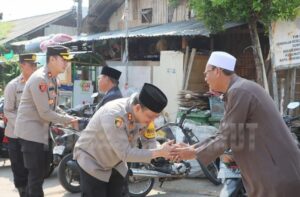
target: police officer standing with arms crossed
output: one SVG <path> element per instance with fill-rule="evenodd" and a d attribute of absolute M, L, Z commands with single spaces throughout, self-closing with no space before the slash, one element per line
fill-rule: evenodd
<path fill-rule="evenodd" d="M 41 68 L 31 75 L 25 86 L 21 99 L 18 111 L 15 127 L 15 135 L 20 138 L 24 161 L 24 165 L 28 170 L 28 181 L 26 193 L 26 197 L 43 197 L 44 195 L 42 185 L 49 165 L 48 159 L 49 149 L 49 127 L 51 122 L 56 123 L 68 124 L 72 123 L 73 127 L 77 127 L 77 118 L 64 114 L 56 113 L 56 107 L 58 99 L 57 75 L 64 72 L 68 64 L 72 57 L 69 53 L 68 48 L 61 46 L 49 46 L 46 53 L 47 65 Z"/>
<path fill-rule="evenodd" d="M 28 172 L 26 168 L 24 167 L 23 156 L 21 151 L 21 147 L 20 143 L 18 139 L 14 134 L 14 130 L 17 113 L 18 108 L 23 90 L 26 82 L 30 76 L 37 68 L 36 55 L 34 54 L 19 54 L 19 59 L 21 74 L 17 77 L 10 81 L 6 86 L 4 94 L 4 114 L 7 120 L 7 125 L 5 129 L 5 134 L 8 138 L 9 142 L 8 144 L 9 156 L 11 163 L 11 168 L 13 173 L 14 179 L 14 184 L 17 189 L 21 197 L 25 197 L 25 193 L 27 184 L 27 178 Z"/>
<path fill-rule="evenodd" d="M 147 83 L 145 83 L 140 93 L 127 98 L 117 99 L 106 104 L 99 109 L 94 115 L 76 143 L 74 150 L 74 157 L 79 165 L 80 169 L 81 191 L 83 197 L 121 197 L 123 187 L 126 182 L 126 176 L 128 169 L 126 162 L 145 162 L 150 163 L 150 160 L 157 157 L 168 157 L 171 147 L 172 141 L 168 142 L 157 148 L 155 138 L 146 138 L 145 132 L 147 125 L 157 117 L 167 104 L 167 98 L 163 92 L 155 86 Z M 144 145 L 148 145 L 152 149 L 141 149 L 137 148 L 136 143 L 139 136 Z"/>

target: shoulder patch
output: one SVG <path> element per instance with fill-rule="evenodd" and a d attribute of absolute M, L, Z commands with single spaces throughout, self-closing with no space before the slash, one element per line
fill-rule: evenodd
<path fill-rule="evenodd" d="M 43 92 L 47 91 L 48 86 L 45 82 L 41 82 L 39 85 L 39 88 L 41 92 Z"/>
<path fill-rule="evenodd" d="M 115 122 L 116 129 L 117 128 L 121 128 L 124 123 L 124 121 L 122 117 L 116 117 L 114 122 Z"/>

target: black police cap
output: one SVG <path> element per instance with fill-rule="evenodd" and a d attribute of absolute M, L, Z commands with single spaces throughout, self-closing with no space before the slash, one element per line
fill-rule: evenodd
<path fill-rule="evenodd" d="M 19 57 L 19 62 L 23 63 L 21 62 L 23 62 L 38 63 L 36 62 L 37 58 L 36 54 L 30 53 L 27 54 L 20 54 Z"/>
<path fill-rule="evenodd" d="M 115 69 L 108 66 L 104 66 L 102 69 L 101 74 L 104 75 L 108 76 L 114 79 L 119 80 L 120 76 L 121 76 L 121 72 L 120 71 Z"/>
<path fill-rule="evenodd" d="M 47 49 L 46 55 L 49 56 L 57 56 L 57 55 L 62 57 L 62 58 L 66 60 L 70 60 L 73 59 L 73 54 L 72 56 L 69 52 L 69 48 L 68 48 L 64 46 L 56 45 L 58 46 L 48 46 Z"/>
<path fill-rule="evenodd" d="M 166 96 L 160 89 L 153 85 L 148 83 L 145 83 L 139 95 L 139 99 L 142 105 L 143 105 L 153 112 L 159 113 L 164 109 L 167 104 L 168 100 Z"/>

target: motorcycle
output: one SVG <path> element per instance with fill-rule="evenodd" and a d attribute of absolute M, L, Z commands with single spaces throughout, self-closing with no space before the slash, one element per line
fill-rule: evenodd
<path fill-rule="evenodd" d="M 8 147 L 8 138 L 4 135 L 5 127 L 5 119 L 3 110 L 4 106 L 4 97 L 1 97 L 0 100 L 0 158 L 4 160 L 5 162 L 8 158 L 9 160 Z"/>
<path fill-rule="evenodd" d="M 129 175 L 128 179 L 129 185 L 129 196 L 134 197 L 145 196 L 150 192 L 153 187 L 155 180 L 154 178 L 159 178 L 162 186 L 163 182 L 169 178 L 183 178 L 189 175 L 191 168 L 189 161 L 182 161 L 178 163 L 172 163 L 162 158 L 159 158 L 152 161 L 152 164 L 136 163 L 128 163 L 129 171 Z M 57 147 L 54 156 L 59 154 L 63 155 L 58 167 L 58 175 L 61 185 L 68 191 L 72 193 L 80 192 L 80 178 L 77 163 L 72 158 L 72 150 L 79 136 L 77 131 L 70 128 L 60 128 L 61 131 L 55 133 L 65 133 L 62 135 L 58 135 L 56 138 Z M 192 144 L 196 143 L 200 140 L 193 134 L 192 130 L 183 126 L 183 123 L 186 117 L 195 107 L 191 108 L 182 115 L 179 123 L 169 123 L 160 128 L 157 129 L 157 132 L 165 132 L 166 138 L 160 136 L 157 140 L 161 143 L 169 138 L 170 139 L 175 138 L 169 127 L 172 126 L 177 126 L 182 130 L 188 142 Z M 215 162 L 206 167 L 198 160 L 197 160 L 205 175 L 209 176 L 211 180 L 213 180 L 215 184 L 220 184 L 220 180 L 217 179 L 218 168 Z"/>
<path fill-rule="evenodd" d="M 53 149 L 53 162 L 58 168 L 58 178 L 61 185 L 69 192 L 74 193 L 80 192 L 79 173 L 76 162 L 71 158 L 73 158 L 72 153 L 74 146 L 80 135 L 80 132 L 72 128 L 66 128 L 61 125 L 56 124 L 51 126 L 51 132 L 55 141 L 55 145 Z"/>
<path fill-rule="evenodd" d="M 58 168 L 58 178 L 61 185 L 68 191 L 72 193 L 76 193 L 80 192 L 80 179 L 79 170 L 76 162 L 72 159 L 74 154 L 72 154 L 74 146 L 80 135 L 80 131 L 86 127 L 87 121 L 94 113 L 96 105 L 94 104 L 83 104 L 85 105 L 80 105 L 70 109 L 67 109 L 66 112 L 70 115 L 79 117 L 79 130 L 75 130 L 75 129 L 58 124 L 51 125 L 50 130 L 50 134 L 52 141 L 54 145 L 53 150 L 53 162 Z"/>
<path fill-rule="evenodd" d="M 155 179 L 153 178 L 159 178 L 160 186 L 167 180 L 170 178 L 183 178 L 188 177 L 191 171 L 191 165 L 189 161 L 182 161 L 178 163 L 173 163 L 163 158 L 157 158 L 149 164 L 141 163 L 135 163 L 131 164 L 129 174 L 129 186 L 130 196 L 139 197 L 146 196 L 150 192 L 153 187 Z M 184 126 L 184 122 L 187 116 L 190 112 L 198 106 L 193 106 L 183 113 L 178 123 L 168 123 L 155 130 L 158 132 L 164 131 L 170 134 L 170 127 L 178 127 L 182 132 L 185 137 L 186 141 L 191 145 L 199 142 L 199 140 L 192 130 Z M 217 185 L 221 184 L 221 180 L 217 178 L 218 171 L 218 167 L 217 162 L 213 162 L 207 166 L 201 163 L 201 161 L 197 159 L 197 161 L 201 168 L 203 172 L 207 177 L 210 181 Z M 159 139 L 160 144 L 168 139 Z"/>
<path fill-rule="evenodd" d="M 300 139 L 300 126 L 299 122 L 297 125 L 296 121 L 300 119 L 300 115 L 296 116 L 288 115 L 284 115 L 283 118 L 286 124 L 289 128 L 294 138 L 297 142 L 298 144 L 299 149 L 300 147 L 300 143 L 299 145 Z M 288 110 L 293 110 L 299 107 L 300 106 L 300 102 L 292 102 L 288 104 L 287 107 Z"/>

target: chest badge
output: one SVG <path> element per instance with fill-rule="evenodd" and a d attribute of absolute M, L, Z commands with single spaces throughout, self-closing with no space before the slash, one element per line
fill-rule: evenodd
<path fill-rule="evenodd" d="M 117 128 L 121 128 L 124 123 L 124 121 L 122 117 L 116 117 L 114 122 L 115 122 L 116 129 Z"/>

